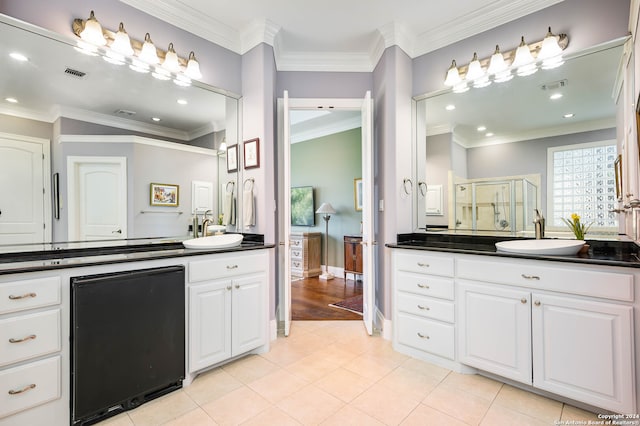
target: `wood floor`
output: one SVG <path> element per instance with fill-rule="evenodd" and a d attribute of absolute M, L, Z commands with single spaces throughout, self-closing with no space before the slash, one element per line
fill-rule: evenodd
<path fill-rule="evenodd" d="M 300 279 L 292 282 L 291 286 L 292 302 L 292 320 L 362 320 L 362 316 L 345 310 L 327 306 L 330 304 L 344 299 L 362 294 L 362 280 L 355 283 L 352 279 L 348 279 L 346 286 L 343 277 L 337 277 L 329 281 L 321 280 L 317 277 Z"/>

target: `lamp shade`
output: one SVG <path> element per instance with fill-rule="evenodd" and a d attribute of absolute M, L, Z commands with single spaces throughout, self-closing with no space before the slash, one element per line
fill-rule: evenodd
<path fill-rule="evenodd" d="M 322 203 L 320 207 L 316 210 L 316 213 L 323 214 L 335 214 L 336 212 L 332 205 L 329 203 Z"/>

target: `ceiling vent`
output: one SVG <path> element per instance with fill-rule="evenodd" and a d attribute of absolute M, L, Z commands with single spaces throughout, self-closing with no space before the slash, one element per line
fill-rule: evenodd
<path fill-rule="evenodd" d="M 134 111 L 124 109 L 120 109 L 113 112 L 117 115 L 125 116 L 129 116 L 130 117 L 135 115 L 137 113 Z"/>
<path fill-rule="evenodd" d="M 77 70 L 73 69 L 69 67 L 67 67 L 64 72 L 65 72 L 65 74 L 73 76 L 79 78 L 83 78 L 86 74 L 87 73 Z"/>
<path fill-rule="evenodd" d="M 560 80 L 543 84 L 540 89 L 547 91 L 548 90 L 555 90 L 563 88 L 567 86 L 568 84 L 568 80 L 566 79 L 562 79 L 564 80 Z"/>

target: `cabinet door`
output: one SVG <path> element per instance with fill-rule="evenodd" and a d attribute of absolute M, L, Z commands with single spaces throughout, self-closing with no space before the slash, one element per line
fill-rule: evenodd
<path fill-rule="evenodd" d="M 189 371 L 194 372 L 222 361 L 231 357 L 231 299 L 232 289 L 230 280 L 216 281 L 189 287 Z"/>
<path fill-rule="evenodd" d="M 495 286 L 477 284 L 472 282 L 458 282 L 459 321 L 458 325 L 459 359 L 462 363 L 524 383 L 531 384 L 531 322 L 530 295 L 527 291 Z"/>
<path fill-rule="evenodd" d="M 232 357 L 251 350 L 266 343 L 267 333 L 265 319 L 265 310 L 268 303 L 266 299 L 266 274 L 258 274 L 233 280 L 232 333 L 233 348 Z"/>
<path fill-rule="evenodd" d="M 536 387 L 619 413 L 636 413 L 633 382 L 634 363 L 632 325 L 632 307 L 620 305 L 533 293 L 532 299 L 534 383 Z"/>

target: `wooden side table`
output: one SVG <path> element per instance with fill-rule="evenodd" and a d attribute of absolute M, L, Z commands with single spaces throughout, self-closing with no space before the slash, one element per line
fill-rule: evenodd
<path fill-rule="evenodd" d="M 362 250 L 362 236 L 344 236 L 344 274 L 345 286 L 347 279 L 347 274 L 354 274 L 354 281 L 357 281 L 357 275 L 363 275 Z"/>
<path fill-rule="evenodd" d="M 322 273 L 321 266 L 321 243 L 322 233 L 292 233 L 290 237 L 291 245 L 291 275 L 305 278 L 318 276 Z"/>

